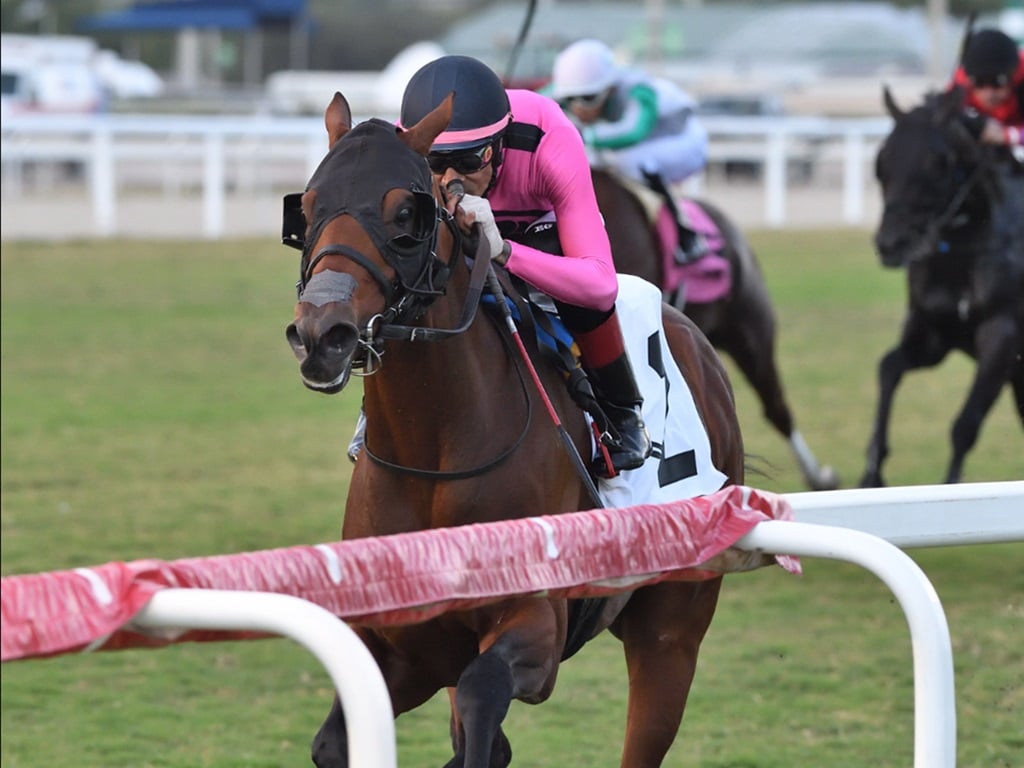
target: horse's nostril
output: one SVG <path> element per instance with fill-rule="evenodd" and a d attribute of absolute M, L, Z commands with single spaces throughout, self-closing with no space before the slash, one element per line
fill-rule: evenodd
<path fill-rule="evenodd" d="M 307 356 L 307 351 L 298 329 L 293 322 L 286 328 L 286 339 L 297 359 L 301 361 Z"/>
<path fill-rule="evenodd" d="M 357 337 L 356 329 L 351 324 L 339 323 L 330 328 L 322 337 L 321 343 L 332 352 L 341 355 L 347 355 L 355 345 Z"/>

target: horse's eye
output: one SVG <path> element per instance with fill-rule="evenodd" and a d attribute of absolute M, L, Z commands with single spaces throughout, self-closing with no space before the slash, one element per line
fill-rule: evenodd
<path fill-rule="evenodd" d="M 395 225 L 403 230 L 407 230 L 411 229 L 416 219 L 416 212 L 415 207 L 411 204 L 401 206 L 395 215 L 394 220 Z"/>

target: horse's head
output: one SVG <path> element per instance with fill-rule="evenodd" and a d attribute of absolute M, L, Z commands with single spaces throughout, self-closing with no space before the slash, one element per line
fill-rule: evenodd
<path fill-rule="evenodd" d="M 875 236 L 875 245 L 885 266 L 902 266 L 941 250 L 941 240 L 947 231 L 965 223 L 972 193 L 990 185 L 992 179 L 984 174 L 987 167 L 977 143 L 969 134 L 962 120 L 962 94 L 957 90 L 931 95 L 924 104 L 905 112 L 897 105 L 889 89 L 884 88 L 884 100 L 888 111 L 895 121 L 893 128 L 881 147 L 876 158 L 875 171 L 883 194 L 883 215 Z"/>
<path fill-rule="evenodd" d="M 352 127 L 351 111 L 342 94 L 336 94 L 324 115 L 331 148 L 309 181 L 300 203 L 306 225 L 294 321 L 287 328 L 286 337 L 300 363 L 300 372 L 305 386 L 324 393 L 336 393 L 345 386 L 353 369 L 374 370 L 382 333 L 391 324 L 413 322 L 445 289 L 450 265 L 437 254 L 452 256 L 456 234 L 447 211 L 436 203 L 433 177 L 425 159 L 434 139 L 450 120 L 451 97 L 416 125 L 404 131 L 377 118 Z"/>

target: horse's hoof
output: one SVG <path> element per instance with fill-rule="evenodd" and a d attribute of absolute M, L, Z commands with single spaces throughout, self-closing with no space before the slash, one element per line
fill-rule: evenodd
<path fill-rule="evenodd" d="M 859 488 L 877 488 L 886 487 L 880 473 L 866 472 L 862 477 L 859 484 Z"/>
<path fill-rule="evenodd" d="M 499 729 L 492 746 L 492 751 L 488 768 L 506 768 L 511 763 L 512 755 L 511 746 L 503 730 Z M 464 768 L 465 759 L 464 754 L 460 752 L 455 755 L 443 768 Z"/>
<path fill-rule="evenodd" d="M 812 490 L 817 491 L 837 490 L 840 486 L 840 478 L 836 470 L 832 466 L 825 465 L 820 468 L 816 476 L 811 483 Z"/>

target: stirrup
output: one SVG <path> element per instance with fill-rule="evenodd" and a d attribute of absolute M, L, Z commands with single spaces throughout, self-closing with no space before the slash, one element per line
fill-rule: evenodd
<path fill-rule="evenodd" d="M 691 263 L 701 258 L 710 251 L 705 238 L 701 235 L 692 231 L 688 231 L 684 236 L 682 227 L 679 227 L 679 243 L 673 255 L 677 265 L 683 265 Z M 684 245 L 685 241 L 689 245 Z"/>
<path fill-rule="evenodd" d="M 609 417 L 611 428 L 599 437 L 604 448 L 592 463 L 591 470 L 596 477 L 609 478 L 616 476 L 620 472 L 640 468 L 652 453 L 652 442 L 642 418 L 639 406 L 620 406 L 604 403 L 603 408 L 606 413 L 615 413 L 616 418 Z M 605 450 L 613 468 L 610 473 L 605 456 Z"/>

